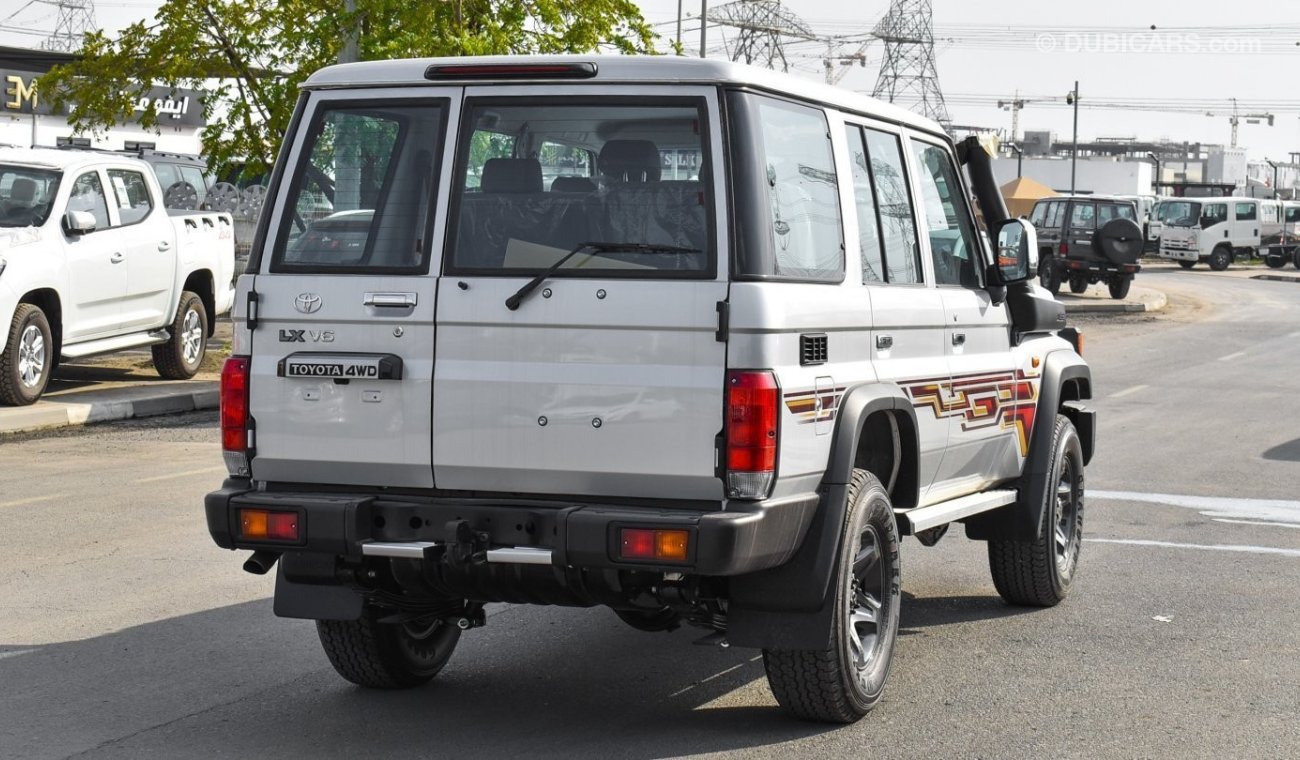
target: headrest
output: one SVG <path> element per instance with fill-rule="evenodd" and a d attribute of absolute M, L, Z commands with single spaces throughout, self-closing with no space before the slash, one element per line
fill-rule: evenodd
<path fill-rule="evenodd" d="M 29 204 L 33 202 L 35 198 L 37 189 L 37 184 L 35 180 L 25 177 L 16 177 L 12 183 L 10 194 L 10 200 L 14 202 Z"/>
<path fill-rule="evenodd" d="M 598 159 L 598 166 L 603 176 L 615 181 L 634 183 L 658 182 L 661 175 L 661 160 L 657 146 L 649 140 L 611 140 L 602 147 Z"/>
<path fill-rule="evenodd" d="M 486 161 L 482 171 L 480 189 L 485 193 L 540 193 L 543 189 L 543 181 L 540 163 L 537 159 L 494 158 Z"/>
<path fill-rule="evenodd" d="M 559 176 L 554 179 L 550 188 L 551 192 L 578 193 L 589 193 L 594 192 L 597 188 L 594 182 L 588 178 L 576 176 Z"/>

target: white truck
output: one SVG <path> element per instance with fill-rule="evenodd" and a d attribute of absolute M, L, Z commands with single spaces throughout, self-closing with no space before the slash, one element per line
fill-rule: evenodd
<path fill-rule="evenodd" d="M 1236 260 L 1254 257 L 1260 254 L 1262 242 L 1279 236 L 1282 229 L 1282 209 L 1279 201 L 1237 197 L 1180 199 L 1167 201 L 1162 207 L 1165 222 L 1160 241 L 1159 257 L 1176 260 L 1183 268 L 1191 269 L 1198 261 L 1206 261 L 1213 271 L 1224 271 Z"/>
<path fill-rule="evenodd" d="M 217 316 L 229 311 L 233 303 L 234 246 L 232 221 L 227 214 L 183 213 L 169 217 L 156 176 L 146 163 L 112 153 L 31 148 L 0 148 L 0 319 L 7 317 L 8 330 L 0 330 L 0 404 L 25 405 L 38 401 L 59 361 L 151 345 L 155 368 L 166 379 L 186 379 L 198 372 Z"/>

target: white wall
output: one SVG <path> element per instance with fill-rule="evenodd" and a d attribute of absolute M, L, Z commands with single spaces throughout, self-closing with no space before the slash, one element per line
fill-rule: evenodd
<path fill-rule="evenodd" d="M 125 141 L 154 142 L 157 150 L 191 154 L 201 154 L 201 145 L 197 127 L 161 127 L 161 134 L 131 126 L 116 126 L 100 139 L 87 134 L 92 140 L 92 148 L 122 149 Z M 32 115 L 28 114 L 0 114 L 0 143 L 22 146 L 33 145 Z M 62 118 L 49 115 L 37 115 L 36 120 L 36 145 L 53 147 L 58 137 L 72 136 L 72 129 Z"/>
<path fill-rule="evenodd" d="M 1152 185 L 1154 165 L 1149 162 L 1129 161 L 1091 160 L 1079 159 L 1077 166 L 1076 188 L 1078 192 L 1092 194 L 1126 195 L 1153 194 Z M 1044 159 L 1024 158 L 1022 174 L 1062 193 L 1068 193 L 1070 189 L 1071 163 L 1069 159 Z M 1017 159 L 998 158 L 992 162 L 999 186 L 1017 178 Z"/>

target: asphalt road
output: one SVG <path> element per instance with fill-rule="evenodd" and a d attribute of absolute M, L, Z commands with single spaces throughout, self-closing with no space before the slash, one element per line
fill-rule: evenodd
<path fill-rule="evenodd" d="M 213 413 L 133 422 L 0 443 L 0 758 L 504 757 L 508 756 L 653 758 L 683 755 L 761 757 L 1300 757 L 1300 420 L 1295 399 L 1300 371 L 1300 285 L 1243 280 L 1195 272 L 1144 273 L 1144 283 L 1171 294 L 1166 315 L 1084 321 L 1101 417 L 1099 452 L 1088 472 L 1087 537 L 1076 587 L 1067 602 L 1049 611 L 1007 608 L 992 590 L 983 547 L 954 534 L 932 549 L 905 541 L 903 630 L 885 700 L 854 727 L 829 727 L 794 723 L 776 709 L 755 651 L 693 646 L 694 631 L 652 635 L 626 628 L 607 611 L 496 606 L 485 628 L 467 634 L 447 670 L 432 686 L 404 693 L 362 692 L 336 677 L 320 651 L 311 623 L 276 619 L 270 609 L 271 580 L 241 573 L 239 556 L 213 547 L 202 523 L 201 496 L 222 478 Z"/>

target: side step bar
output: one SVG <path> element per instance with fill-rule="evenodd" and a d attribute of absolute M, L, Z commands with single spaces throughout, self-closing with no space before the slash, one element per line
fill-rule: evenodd
<path fill-rule="evenodd" d="M 907 510 L 896 510 L 896 515 L 902 524 L 904 534 L 914 534 L 1014 503 L 1019 496 L 1015 490 L 999 490 L 975 494 L 936 504 Z"/>
<path fill-rule="evenodd" d="M 426 549 L 440 545 L 436 542 L 417 541 L 413 542 L 370 542 L 362 544 L 362 555 L 369 556 L 411 559 L 422 559 Z M 529 547 L 505 547 L 486 551 L 486 560 L 490 563 L 552 565 L 552 550 Z"/>

